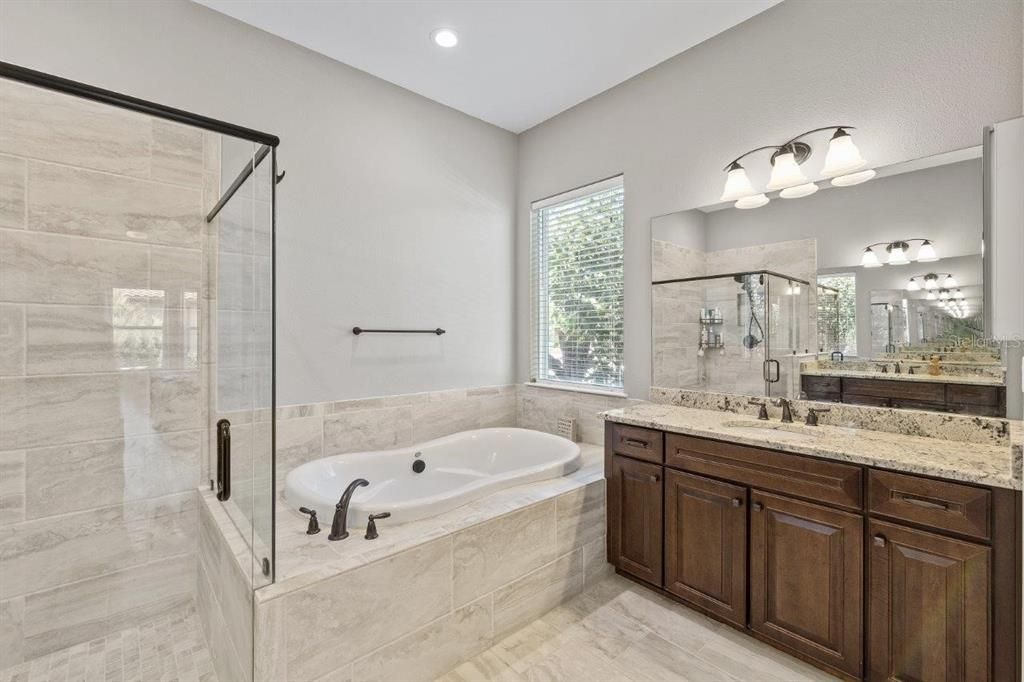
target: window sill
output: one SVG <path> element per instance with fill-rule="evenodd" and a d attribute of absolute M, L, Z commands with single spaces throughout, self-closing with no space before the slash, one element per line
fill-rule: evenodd
<path fill-rule="evenodd" d="M 535 382 L 525 382 L 524 386 L 543 389 L 603 396 L 627 399 L 628 397 L 624 390 L 620 391 L 609 389 L 605 390 L 594 388 L 562 384 Z"/>

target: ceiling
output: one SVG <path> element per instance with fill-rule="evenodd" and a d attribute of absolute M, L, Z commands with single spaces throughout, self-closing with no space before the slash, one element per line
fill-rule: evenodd
<path fill-rule="evenodd" d="M 489 0 L 485 1 L 401 0 L 194 0 L 203 5 L 512 132 L 521 132 L 771 7 L 780 0 Z M 442 26 L 457 30 L 460 44 L 450 49 L 439 48 L 430 39 L 431 31 Z"/>

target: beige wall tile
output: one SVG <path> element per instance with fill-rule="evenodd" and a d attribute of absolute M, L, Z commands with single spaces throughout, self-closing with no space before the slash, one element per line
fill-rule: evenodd
<path fill-rule="evenodd" d="M 151 175 L 152 179 L 196 187 L 201 186 L 203 178 L 204 158 L 203 130 L 157 119 L 151 119 L 152 129 L 152 146 Z"/>
<path fill-rule="evenodd" d="M 197 571 L 195 597 L 197 608 L 218 680 L 236 680 L 240 682 L 247 682 L 252 679 L 252 669 L 245 666 L 235 649 L 216 597 L 216 591 L 202 564 L 198 564 Z"/>
<path fill-rule="evenodd" d="M 26 162 L 22 159 L 6 156 L 0 156 L 0 228 L 7 228 L 20 229 L 25 227 L 25 220 L 26 206 L 25 202 L 26 186 Z"/>
<path fill-rule="evenodd" d="M 3 567 L 4 578 L 0 583 L 0 599 L 55 587 L 168 557 L 195 552 L 196 496 L 191 492 L 156 499 L 128 503 L 0 527 L 0 563 Z"/>
<path fill-rule="evenodd" d="M 11 524 L 24 520 L 25 516 L 25 451 L 0 452 L 0 526 Z"/>
<path fill-rule="evenodd" d="M 160 247 L 154 246 L 151 251 L 151 275 L 150 288 L 163 293 L 167 306 L 193 308 L 192 299 L 198 297 L 201 291 L 203 274 L 202 269 L 202 251 L 195 249 Z"/>
<path fill-rule="evenodd" d="M 221 252 L 216 255 L 216 289 L 218 310 L 250 311 L 255 309 L 254 272 L 253 256 Z"/>
<path fill-rule="evenodd" d="M 324 420 L 324 454 L 328 455 L 369 450 L 384 449 L 412 443 L 412 409 L 407 407 L 397 407 L 365 410 L 347 410 L 326 416 Z"/>
<path fill-rule="evenodd" d="M 116 374 L 73 375 L 0 379 L 0 442 L 11 448 L 40 447 L 62 443 L 117 438 L 151 431 L 148 422 L 149 401 L 148 388 L 149 378 L 145 373 L 125 372 Z"/>
<path fill-rule="evenodd" d="M 406 682 L 428 682 L 488 648 L 492 637 L 492 598 L 488 596 L 469 604 L 355 662 L 353 668 L 353 678 L 365 682 L 391 682 L 395 680 Z"/>
<path fill-rule="evenodd" d="M 20 375 L 25 373 L 25 314 L 24 307 L 19 305 L 0 305 L 0 375 Z"/>
<path fill-rule="evenodd" d="M 452 573 L 451 538 L 443 538 L 340 575 L 284 597 L 286 601 L 288 673 L 295 680 L 315 679 L 365 654 L 446 614 L 451 607 Z"/>
<path fill-rule="evenodd" d="M 32 519 L 88 509 L 194 490 L 200 481 L 200 461 L 203 432 L 197 430 L 59 446 L 32 450 L 26 454 L 26 516 Z"/>
<path fill-rule="evenodd" d="M 0 296 L 4 301 L 96 305 L 112 305 L 114 289 L 147 289 L 149 280 L 149 264 L 148 249 L 145 245 L 113 242 L 24 231 L 0 230 Z"/>
<path fill-rule="evenodd" d="M 556 545 L 559 556 L 605 535 L 606 520 L 605 515 L 605 480 L 597 480 L 583 487 L 558 496 L 557 500 L 557 533 Z"/>
<path fill-rule="evenodd" d="M 455 433 L 478 428 L 480 421 L 476 403 L 464 398 L 452 400 L 446 399 L 417 403 L 412 406 L 413 427 L 412 442 L 419 443 Z"/>
<path fill-rule="evenodd" d="M 607 552 L 606 537 L 602 537 L 583 546 L 584 562 L 585 584 L 588 586 L 599 581 L 615 571 L 607 559 Z"/>
<path fill-rule="evenodd" d="M 550 562 L 555 558 L 555 500 L 549 500 L 469 528 L 454 534 L 454 604 L 459 607 L 519 577 L 533 569 Z"/>
<path fill-rule="evenodd" d="M 193 248 L 201 247 L 202 223 L 201 190 L 48 164 L 29 162 L 28 226 L 30 230 Z"/>
<path fill-rule="evenodd" d="M 24 597 L 20 597 L 10 600 L 0 601 L 0 671 L 23 662 L 23 654 L 24 634 L 23 630 L 24 618 Z"/>
<path fill-rule="evenodd" d="M 501 588 L 494 593 L 494 621 L 495 635 L 500 636 L 522 627 L 583 590 L 583 573 L 582 550 L 577 549 Z"/>
<path fill-rule="evenodd" d="M 155 372 L 151 374 L 150 385 L 150 416 L 152 429 L 156 431 L 169 431 L 202 428 L 205 417 L 205 398 L 202 388 L 201 374 L 198 370 L 186 372 Z"/>
<path fill-rule="evenodd" d="M 323 417 L 313 416 L 277 421 L 276 440 L 277 456 L 276 461 L 279 473 L 278 485 L 283 485 L 283 475 L 298 465 L 323 457 Z"/>
<path fill-rule="evenodd" d="M 118 370 L 124 365 L 122 356 L 115 342 L 112 308 L 92 306 L 27 305 L 26 310 L 26 370 L 28 374 L 47 374 L 101 372 L 110 372 Z"/>
<path fill-rule="evenodd" d="M 265 602 L 257 602 L 254 625 L 254 681 L 259 682 L 280 682 L 288 680 L 285 623 L 284 599 L 273 599 Z"/>
<path fill-rule="evenodd" d="M 192 597 L 195 580 L 195 556 L 179 555 L 28 595 L 25 599 L 25 658 L 33 658 L 75 644 L 97 638 L 152 618 L 173 607 L 186 605 Z"/>
<path fill-rule="evenodd" d="M 148 176 L 150 168 L 151 117 L 79 98 L 5 80 L 0 83 L 0 103 L 4 111 L 4 125 L 0 127 L 0 152 L 135 176 Z"/>

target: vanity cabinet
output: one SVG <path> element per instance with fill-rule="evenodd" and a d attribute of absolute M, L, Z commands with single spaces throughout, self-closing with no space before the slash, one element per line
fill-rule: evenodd
<path fill-rule="evenodd" d="M 611 423 L 606 424 L 605 465 L 608 489 L 608 557 L 619 573 L 847 680 L 983 681 L 1020 681 L 1021 577 L 1020 569 L 1021 499 L 1020 492 L 938 479 L 723 441 Z"/>
<path fill-rule="evenodd" d="M 1006 390 L 1004 386 L 963 384 L 905 379 L 887 379 L 859 377 L 801 375 L 801 390 L 812 400 L 874 406 L 949 412 L 980 416 L 1003 417 L 1006 413 Z"/>

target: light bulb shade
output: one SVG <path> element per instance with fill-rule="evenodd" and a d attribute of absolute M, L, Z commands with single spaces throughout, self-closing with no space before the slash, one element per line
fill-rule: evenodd
<path fill-rule="evenodd" d="M 844 129 L 839 128 L 830 141 L 822 173 L 823 177 L 832 178 L 847 175 L 865 166 L 866 162 L 862 157 L 851 136 Z"/>
<path fill-rule="evenodd" d="M 920 290 L 920 286 L 915 278 L 911 278 L 906 288 L 907 291 L 916 291 Z"/>
<path fill-rule="evenodd" d="M 957 288 L 958 284 L 952 274 L 946 276 L 943 282 L 943 287 L 948 289 Z"/>
<path fill-rule="evenodd" d="M 926 300 L 936 300 L 936 295 L 934 291 L 929 291 L 926 297 Z"/>
<path fill-rule="evenodd" d="M 905 244 L 900 242 L 893 242 L 887 248 L 888 256 L 887 263 L 890 265 L 903 265 L 910 262 L 906 255 Z"/>
<path fill-rule="evenodd" d="M 819 187 L 813 182 L 783 189 L 780 193 L 780 197 L 788 199 L 797 198 L 802 198 L 813 194 L 818 191 Z"/>
<path fill-rule="evenodd" d="M 740 209 L 751 209 L 760 207 L 766 205 L 770 200 L 764 193 L 742 198 L 735 202 L 734 207 Z"/>
<path fill-rule="evenodd" d="M 797 163 L 793 152 L 784 152 L 774 158 L 771 174 L 767 189 L 772 191 L 807 184 L 808 180 Z"/>
<path fill-rule="evenodd" d="M 831 185 L 839 187 L 847 187 L 863 183 L 875 177 L 876 171 L 872 169 L 862 171 L 836 177 L 831 180 Z"/>
<path fill-rule="evenodd" d="M 792 296 L 794 292 L 793 293 L 793 288 L 792 284 L 790 284 L 786 286 L 785 295 L 790 296 Z"/>
<path fill-rule="evenodd" d="M 944 290 L 941 290 L 939 294 L 939 298 L 944 301 L 948 299 L 949 295 L 948 291 Z"/>
<path fill-rule="evenodd" d="M 937 286 L 936 278 L 933 276 L 928 276 L 925 280 L 925 290 L 934 290 Z"/>
<path fill-rule="evenodd" d="M 861 266 L 867 268 L 881 267 L 882 263 L 878 259 L 872 248 L 867 247 L 862 255 Z"/>
<path fill-rule="evenodd" d="M 756 192 L 749 179 L 744 168 L 737 163 L 733 163 L 730 167 L 724 189 L 720 200 L 724 202 L 729 201 L 733 201 L 756 194 Z"/>
<path fill-rule="evenodd" d="M 959 289 L 956 290 L 955 297 L 956 299 L 963 300 L 965 297 L 964 293 Z"/>
<path fill-rule="evenodd" d="M 931 262 L 939 260 L 939 258 L 931 242 L 927 240 L 925 240 L 919 249 L 917 255 L 917 262 Z"/>
<path fill-rule="evenodd" d="M 793 287 L 793 294 L 796 295 L 800 295 L 801 293 L 801 285 L 797 282 Z"/>

